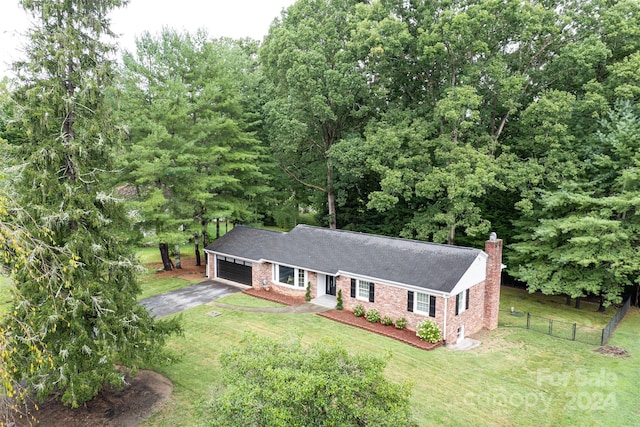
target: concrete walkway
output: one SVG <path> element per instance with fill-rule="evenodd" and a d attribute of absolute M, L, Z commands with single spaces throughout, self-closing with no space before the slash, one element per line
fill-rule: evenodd
<path fill-rule="evenodd" d="M 139 302 L 147 308 L 154 317 L 159 318 L 180 312 L 184 310 L 208 303 L 216 299 L 242 290 L 241 288 L 229 284 L 214 280 L 207 280 L 202 282 L 176 290 L 144 299 Z"/>

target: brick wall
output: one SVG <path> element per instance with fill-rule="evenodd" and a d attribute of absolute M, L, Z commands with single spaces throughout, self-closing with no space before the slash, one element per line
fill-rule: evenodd
<path fill-rule="evenodd" d="M 215 259 L 215 255 L 210 253 L 206 253 L 207 255 L 207 276 L 208 278 L 213 279 L 216 277 L 215 272 L 215 263 L 216 265 Z"/>
<path fill-rule="evenodd" d="M 481 330 L 484 325 L 484 307 L 485 283 L 482 282 L 469 288 L 469 308 L 456 316 L 456 295 L 452 296 L 446 300 L 448 305 L 447 308 L 447 331 L 445 335 L 447 343 L 455 343 L 458 335 L 458 330 L 463 324 L 465 336 L 473 334 Z"/>
<path fill-rule="evenodd" d="M 502 251 L 503 243 L 501 239 L 493 238 L 485 243 L 485 252 L 489 255 L 486 268 L 485 293 L 484 298 L 485 302 L 484 311 L 484 327 L 491 330 L 497 328 L 498 324 L 502 264 Z"/>
<path fill-rule="evenodd" d="M 253 263 L 252 274 L 252 287 L 256 289 L 262 289 L 262 279 L 266 278 L 270 291 L 277 293 L 297 297 L 304 297 L 306 290 L 306 282 L 304 287 L 293 287 L 282 285 L 272 280 L 272 263 Z M 307 283 L 311 281 L 311 297 L 314 298 L 317 296 L 317 275 L 315 272 L 307 271 Z"/>
<path fill-rule="evenodd" d="M 263 288 L 262 279 L 266 279 L 269 285 L 272 281 L 272 265 L 268 263 L 255 263 L 255 261 L 252 265 L 252 288 L 259 290 Z"/>
<path fill-rule="evenodd" d="M 349 277 L 342 276 L 337 279 L 337 288 L 342 289 L 344 306 L 345 310 L 353 311 L 357 305 L 362 305 L 366 311 L 374 308 L 378 310 L 381 316 L 388 316 L 395 320 L 402 317 L 407 319 L 407 329 L 416 330 L 419 322 L 425 319 L 429 319 L 435 321 L 443 332 L 443 336 L 450 343 L 456 342 L 458 329 L 464 323 L 465 335 L 476 333 L 484 327 L 484 281 L 470 288 L 469 301 L 469 308 L 457 315 L 455 314 L 456 296 L 448 298 L 436 296 L 436 313 L 435 317 L 407 311 L 408 297 L 408 290 L 390 285 L 375 283 L 375 293 L 374 304 L 358 298 L 352 298 L 350 291 L 351 281 Z M 444 318 L 445 304 L 447 304 L 447 332 L 444 331 Z"/>

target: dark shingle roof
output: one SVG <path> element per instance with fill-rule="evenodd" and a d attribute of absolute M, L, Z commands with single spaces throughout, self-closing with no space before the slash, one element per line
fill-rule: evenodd
<path fill-rule="evenodd" d="M 482 250 L 360 233 L 300 225 L 287 233 L 283 233 L 241 226 L 237 227 L 207 247 L 211 251 L 248 259 L 254 261 L 265 260 L 334 275 L 340 271 L 424 288 L 444 292 L 450 292 Z"/>

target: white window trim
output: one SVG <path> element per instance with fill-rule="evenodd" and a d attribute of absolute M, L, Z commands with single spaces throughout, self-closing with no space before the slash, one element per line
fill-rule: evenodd
<path fill-rule="evenodd" d="M 457 299 L 459 303 L 457 309 L 458 315 L 459 315 L 466 311 L 466 290 L 463 290 L 463 291 L 459 293 L 460 297 L 458 298 Z"/>
<path fill-rule="evenodd" d="M 356 299 L 364 301 L 369 302 L 369 295 L 370 285 L 372 282 L 364 280 L 358 279 L 357 278 L 356 287 Z M 360 295 L 360 289 L 361 284 L 366 284 L 366 295 L 367 296 L 363 297 Z"/>
<path fill-rule="evenodd" d="M 283 264 L 275 264 L 274 262 L 272 269 L 272 280 L 279 285 L 294 289 L 306 289 L 307 284 L 308 280 L 308 271 L 294 267 Z M 289 267 L 294 269 L 294 282 L 295 283 L 291 284 L 280 282 L 279 273 L 279 266 Z M 299 286 L 299 273 L 300 269 L 304 271 L 304 282 Z"/>
<path fill-rule="evenodd" d="M 429 308 L 430 306 L 430 299 L 431 295 L 423 292 L 415 292 L 414 299 L 413 304 L 414 302 L 414 306 L 413 308 L 415 313 L 423 315 L 430 316 Z M 419 310 L 418 307 L 418 295 L 422 295 L 426 296 L 427 300 L 426 303 L 427 307 L 427 311 Z"/>

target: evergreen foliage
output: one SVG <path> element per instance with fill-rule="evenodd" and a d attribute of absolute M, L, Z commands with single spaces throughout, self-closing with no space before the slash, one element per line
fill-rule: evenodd
<path fill-rule="evenodd" d="M 256 92 L 255 65 L 250 46 L 241 41 L 225 39 L 211 40 L 203 30 L 192 35 L 165 28 L 159 35 L 144 33 L 137 41 L 137 52 L 125 53 L 122 83 L 125 89 L 120 113 L 128 128 L 128 139 L 120 161 L 124 174 L 120 176 L 121 184 L 135 187 L 133 208 L 138 214 L 138 226 L 153 233 L 156 244 L 180 244 L 195 235 L 197 243 L 201 237 L 205 246 L 208 242 L 207 227 L 210 222 L 222 218 L 232 222 L 252 222 L 260 218 L 257 207 L 270 189 L 263 167 L 267 162 L 264 149 L 254 135 L 255 119 L 251 104 L 241 94 Z"/>
<path fill-rule="evenodd" d="M 9 143 L 11 160 L 20 169 L 13 182 L 18 204 L 24 207 L 17 218 L 25 218 L 25 234 L 42 244 L 42 249 L 34 248 L 31 262 L 10 261 L 16 292 L 12 300 L 13 316 L 2 319 L 13 353 L 14 379 L 25 382 L 41 399 L 55 393 L 64 403 L 75 407 L 93 397 L 107 384 L 124 386 L 123 374 L 115 368 L 119 364 L 135 369 L 151 361 L 167 360 L 163 345 L 168 334 L 180 330 L 176 321 L 155 321 L 136 299 L 139 289 L 136 279 L 137 266 L 123 236 L 130 226 L 123 206 L 106 183 L 106 176 L 112 172 L 114 150 L 119 142 L 119 125 L 113 121 L 112 105 L 106 99 L 113 76 L 113 47 L 107 43 L 110 33 L 108 12 L 127 3 L 120 0 L 79 1 L 23 0 L 22 4 L 38 24 L 29 31 L 28 60 L 15 65 L 19 81 L 12 94 L 17 107 L 13 126 L 24 132 L 25 139 L 18 144 Z M 38 352 L 22 334 L 24 324 L 29 324 L 40 343 Z"/>

